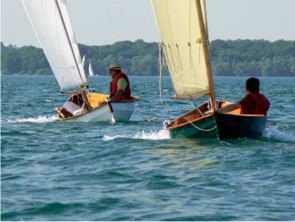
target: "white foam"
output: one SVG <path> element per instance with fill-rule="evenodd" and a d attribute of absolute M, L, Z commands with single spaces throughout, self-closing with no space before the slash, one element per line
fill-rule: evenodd
<path fill-rule="evenodd" d="M 293 135 L 290 133 L 283 132 L 276 128 L 266 128 L 266 129 L 263 136 L 266 138 L 280 141 L 285 142 L 295 142 L 295 135 Z"/>
<path fill-rule="evenodd" d="M 136 133 L 133 138 L 136 139 L 153 140 L 165 140 L 170 139 L 169 131 L 167 130 L 161 129 L 163 130 L 157 131 L 153 131 L 149 132 L 141 131 Z"/>
<path fill-rule="evenodd" d="M 163 129 L 159 131 L 155 131 L 145 132 L 144 130 L 139 132 L 137 132 L 133 135 L 116 135 L 114 136 L 104 135 L 102 139 L 104 140 L 102 141 L 111 141 L 120 138 L 132 139 L 147 140 L 166 140 L 170 139 L 169 131 Z"/>
<path fill-rule="evenodd" d="M 102 139 L 104 141 L 110 141 L 120 138 L 128 138 L 124 136 L 112 136 L 104 135 Z"/>
<path fill-rule="evenodd" d="M 7 120 L 8 123 L 44 123 L 56 121 L 59 118 L 55 115 L 51 116 L 42 116 L 27 118 L 23 118 L 12 120 Z"/>

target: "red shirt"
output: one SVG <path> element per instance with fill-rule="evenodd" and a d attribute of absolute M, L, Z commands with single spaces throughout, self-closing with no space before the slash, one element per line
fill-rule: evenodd
<path fill-rule="evenodd" d="M 270 106 L 270 102 L 269 101 L 263 94 L 257 93 L 250 93 L 246 95 L 239 103 L 241 106 L 241 114 L 257 114 L 266 115 L 268 110 Z"/>
<path fill-rule="evenodd" d="M 123 93 L 123 95 L 117 100 L 119 101 L 123 100 L 127 100 L 131 98 L 131 92 L 129 80 L 127 76 L 127 75 L 122 72 L 120 72 L 120 73 L 116 75 L 110 84 L 110 95 L 111 97 L 115 95 L 117 93 L 118 89 L 118 82 L 121 77 L 125 79 L 127 83 L 127 86 Z"/>

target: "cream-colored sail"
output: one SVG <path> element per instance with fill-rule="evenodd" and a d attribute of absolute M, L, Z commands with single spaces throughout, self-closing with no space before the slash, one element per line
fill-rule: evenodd
<path fill-rule="evenodd" d="M 204 47 L 204 45 L 208 39 L 208 32 L 205 1 L 193 0 L 151 0 L 154 12 L 160 33 L 162 47 L 169 70 L 177 98 L 196 98 L 210 94 L 210 87 L 212 95 L 212 83 L 210 86 L 211 71 L 211 66 L 208 70 L 208 63 L 206 66 L 206 54 L 205 50 L 208 50 L 208 47 Z M 202 25 L 205 30 L 206 35 L 202 34 Z M 201 12 L 201 18 L 200 20 L 199 14 Z"/>
<path fill-rule="evenodd" d="M 22 1 L 40 44 L 43 49 L 47 59 L 62 90 L 79 86 L 87 82 L 80 55 L 78 46 L 73 29 L 72 28 L 68 11 L 66 0 L 22 0 Z"/>

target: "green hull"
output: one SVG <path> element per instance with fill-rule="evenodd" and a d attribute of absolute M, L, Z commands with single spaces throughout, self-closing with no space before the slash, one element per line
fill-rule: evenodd
<path fill-rule="evenodd" d="M 217 130 L 213 114 L 204 119 L 194 122 L 185 124 L 185 125 L 173 128 L 168 128 L 171 138 L 217 138 Z"/>

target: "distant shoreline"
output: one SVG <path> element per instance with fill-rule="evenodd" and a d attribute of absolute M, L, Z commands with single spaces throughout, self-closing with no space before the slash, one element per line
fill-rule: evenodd
<path fill-rule="evenodd" d="M 264 40 L 213 40 L 210 45 L 210 49 L 213 73 L 217 76 L 258 76 L 295 76 L 295 41 L 280 40 L 272 42 Z M 126 41 L 117 42 L 111 45 L 95 46 L 79 45 L 81 56 L 86 56 L 85 68 L 91 62 L 94 72 L 99 74 L 107 72 L 107 67 L 113 63 L 119 63 L 129 76 L 133 76 L 137 75 L 142 76 L 158 75 L 158 43 L 149 43 L 142 40 Z M 52 73 L 49 65 L 45 57 L 42 49 L 32 46 L 17 47 L 12 45 L 6 46 L 1 42 L 1 74 L 22 74 L 24 73 L 33 75 L 47 73 Z M 164 76 L 168 74 L 167 66 L 164 66 L 163 71 Z"/>

